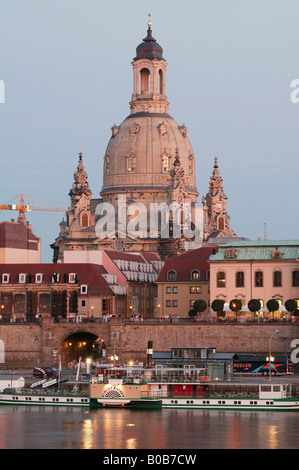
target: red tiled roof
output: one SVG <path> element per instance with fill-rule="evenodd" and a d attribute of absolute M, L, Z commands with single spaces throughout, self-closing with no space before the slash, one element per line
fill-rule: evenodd
<path fill-rule="evenodd" d="M 68 275 L 73 273 L 77 274 L 78 281 L 78 285 L 87 284 L 89 287 L 89 291 L 92 291 L 100 293 L 107 293 L 111 294 L 112 292 L 108 284 L 101 274 L 107 274 L 107 271 L 103 266 L 89 263 L 53 263 L 49 264 L 37 263 L 31 264 L 0 264 L 0 286 L 6 284 L 2 284 L 2 274 L 10 274 L 9 284 L 19 284 L 19 274 L 31 274 L 33 277 L 36 274 L 43 274 L 42 284 L 52 284 L 52 273 L 60 273 L 59 283 L 63 281 L 63 275 L 66 274 Z M 35 279 L 33 278 L 33 284 L 35 284 Z"/>
<path fill-rule="evenodd" d="M 168 259 L 165 263 L 157 279 L 157 283 L 162 282 L 170 282 L 167 278 L 167 272 L 171 270 L 175 270 L 177 274 L 175 282 L 191 282 L 191 272 L 196 269 L 200 272 L 200 277 L 199 282 L 207 280 L 206 273 L 210 270 L 209 258 L 212 254 L 218 252 L 218 246 L 206 246 L 193 250 L 187 252 L 172 258 Z"/>
<path fill-rule="evenodd" d="M 145 262 L 141 255 L 133 253 L 127 252 L 121 252 L 109 250 L 104 250 L 108 257 L 112 260 L 123 260 L 137 262 L 143 263 Z"/>

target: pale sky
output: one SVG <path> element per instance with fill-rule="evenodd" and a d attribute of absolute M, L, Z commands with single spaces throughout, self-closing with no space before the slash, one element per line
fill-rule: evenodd
<path fill-rule="evenodd" d="M 138 45 L 146 35 L 148 12 L 151 12 L 153 36 L 163 48 L 167 63 L 166 92 L 170 105 L 170 114 L 179 125 L 185 123 L 196 160 L 197 188 L 200 194 L 199 201 L 207 192 L 214 159 L 217 155 L 233 229 L 238 235 L 255 240 L 263 236 L 266 223 L 268 239 L 299 239 L 297 183 L 299 166 L 299 105 L 290 101 L 292 79 L 299 79 L 299 1 L 295 0 L 180 0 L 115 0 L 111 2 L 99 0 L 0 0 L 0 79 L 5 83 L 5 103 L 0 103 L 0 147 L 1 169 L 0 204 L 17 202 L 16 196 L 22 193 L 35 196 L 24 200 L 35 206 L 69 206 L 69 191 L 78 161 L 78 153 L 82 152 L 94 198 L 101 192 L 103 159 L 113 123 L 120 124 L 129 114 L 129 102 L 132 94 L 133 78 L 131 63 Z M 52 262 L 52 252 L 49 246 L 58 235 L 63 213 L 45 211 L 26 214 L 34 232 L 42 240 L 42 262 Z M 0 221 L 18 217 L 17 211 L 1 211 Z"/>

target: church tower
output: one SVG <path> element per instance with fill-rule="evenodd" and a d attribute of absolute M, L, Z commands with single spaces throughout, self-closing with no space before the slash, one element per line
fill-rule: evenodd
<path fill-rule="evenodd" d="M 169 114 L 169 103 L 166 94 L 166 73 L 167 63 L 163 56 L 163 49 L 152 35 L 151 22 L 149 19 L 146 38 L 136 47 L 136 54 L 132 62 L 133 72 L 133 91 L 130 102 L 130 113 L 121 124 L 112 126 L 112 133 L 104 157 L 103 184 L 101 194 L 103 201 L 111 203 L 117 212 L 117 204 L 120 195 L 126 198 L 126 204 L 141 203 L 146 207 L 149 216 L 151 203 L 167 203 L 174 198 L 172 182 L 172 170 L 176 167 L 177 155 L 179 155 L 180 171 L 184 175 L 181 179 L 180 187 L 176 195 L 180 204 L 187 203 L 194 204 L 198 196 L 195 173 L 195 159 L 192 147 L 187 135 L 187 128 L 184 124 L 179 126 Z M 160 252 L 163 256 L 169 256 L 165 253 L 166 247 L 164 241 L 150 237 L 149 218 L 148 229 L 144 236 L 132 241 L 129 236 L 122 240 L 122 248 L 118 245 L 118 249 L 138 251 L 153 251 Z M 180 252 L 183 244 L 182 239 L 173 244 L 171 256 Z"/>
<path fill-rule="evenodd" d="M 203 199 L 204 219 L 204 241 L 207 241 L 212 238 L 217 239 L 231 237 L 236 237 L 235 232 L 230 227 L 230 219 L 226 209 L 226 202 L 227 198 L 223 190 L 223 182 L 218 167 L 218 160 L 215 156 L 214 163 L 214 167 L 212 175 L 209 181 L 209 191 Z"/>
<path fill-rule="evenodd" d="M 66 222 L 64 219 L 60 224 L 60 231 L 59 235 L 51 246 L 53 250 L 53 262 L 63 261 L 63 253 L 67 250 L 93 250 L 98 248 L 96 244 L 97 238 L 95 235 L 95 204 L 99 201 L 91 199 L 92 193 L 89 187 L 88 176 L 83 163 L 83 155 L 79 152 L 79 160 L 77 168 L 73 176 L 74 180 L 73 184 L 69 192 L 70 201 L 70 205 L 66 213 Z"/>

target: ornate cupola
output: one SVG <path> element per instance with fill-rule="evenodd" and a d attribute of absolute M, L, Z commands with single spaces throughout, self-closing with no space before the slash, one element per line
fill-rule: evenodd
<path fill-rule="evenodd" d="M 148 25 L 147 36 L 144 38 L 142 43 L 137 46 L 136 51 L 136 55 L 132 62 L 134 83 L 132 98 L 130 104 L 131 115 L 142 112 L 161 113 L 168 113 L 169 105 L 165 92 L 165 77 L 167 64 L 163 57 L 163 49 L 152 36 L 151 23 L 149 18 Z"/>
<path fill-rule="evenodd" d="M 74 174 L 74 182 L 71 189 L 69 193 L 71 200 L 71 208 L 75 208 L 79 199 L 84 195 L 85 199 L 89 199 L 89 203 L 92 193 L 89 187 L 89 184 L 87 180 L 88 176 L 84 168 L 83 161 L 83 157 L 82 153 L 79 153 L 79 160 L 76 172 Z"/>

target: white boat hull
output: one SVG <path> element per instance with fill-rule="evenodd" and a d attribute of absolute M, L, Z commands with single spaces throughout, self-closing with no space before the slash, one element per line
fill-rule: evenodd
<path fill-rule="evenodd" d="M 191 409 L 218 410 L 244 410 L 249 411 L 253 410 L 260 411 L 299 411 L 299 399 L 298 401 L 290 399 L 269 400 L 253 399 L 214 399 L 180 398 L 162 398 L 162 408 L 176 409 L 180 408 Z"/>
<path fill-rule="evenodd" d="M 34 395 L 25 393 L 7 394 L 0 393 L 0 405 L 25 405 L 30 406 L 34 405 L 45 406 L 74 406 L 78 407 L 83 406 L 90 406 L 90 401 L 89 397 L 77 396 L 71 396 L 55 394 L 51 395 L 38 394 Z"/>

